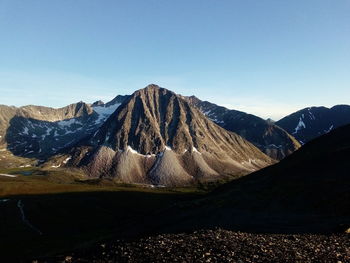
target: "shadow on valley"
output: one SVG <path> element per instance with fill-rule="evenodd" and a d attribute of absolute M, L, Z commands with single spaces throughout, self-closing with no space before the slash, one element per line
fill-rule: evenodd
<path fill-rule="evenodd" d="M 196 230 L 222 228 L 230 230 L 257 233 L 320 233 L 341 231 L 346 224 L 350 223 L 348 211 L 339 211 L 335 214 L 327 208 L 323 212 L 306 205 L 299 210 L 282 200 L 277 200 L 275 204 L 264 207 L 264 200 L 257 199 L 260 193 L 249 196 L 256 189 L 255 182 L 268 182 L 267 178 L 259 179 L 255 174 L 223 186 L 208 194 L 192 190 L 158 189 L 153 190 L 136 188 L 129 191 L 68 193 L 39 195 L 25 195 L 8 197 L 6 201 L 0 202 L 0 239 L 1 257 L 33 258 L 37 257 L 55 255 L 69 251 L 89 248 L 98 242 L 106 242 L 116 240 L 133 240 L 143 237 L 166 233 L 192 232 Z M 19 201 L 22 203 L 23 215 L 19 207 Z"/>
<path fill-rule="evenodd" d="M 148 232 L 148 225 L 158 225 L 168 218 L 155 216 L 161 211 L 172 206 L 176 203 L 197 198 L 199 194 L 170 192 L 162 193 L 143 191 L 131 191 L 68 193 L 61 194 L 39 195 L 15 196 L 0 200 L 0 237 L 1 257 L 11 256 L 26 257 L 56 253 L 87 245 L 102 239 L 130 237 Z M 42 235 L 28 226 L 27 221 L 42 233 Z M 22 203 L 24 216 L 21 213 L 18 202 Z"/>

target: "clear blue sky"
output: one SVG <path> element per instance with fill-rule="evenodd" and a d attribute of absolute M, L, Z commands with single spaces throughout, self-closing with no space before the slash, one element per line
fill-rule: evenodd
<path fill-rule="evenodd" d="M 88 102 L 111 99 L 118 94 L 128 94 L 153 82 L 183 95 L 193 95 L 235 109 L 243 110 L 264 117 L 278 118 L 306 106 L 321 105 L 350 104 L 350 0 L 342 0 L 161 0 L 123 1 L 113 0 L 0 0 L 0 104 L 17 105 L 35 104 L 58 107 L 82 100 Z"/>

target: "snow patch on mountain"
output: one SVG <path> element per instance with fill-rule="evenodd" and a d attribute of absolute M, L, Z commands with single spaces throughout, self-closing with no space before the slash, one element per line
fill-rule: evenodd
<path fill-rule="evenodd" d="M 323 131 L 326 133 L 328 133 L 333 129 L 334 125 L 332 125 L 326 130 Z"/>
<path fill-rule="evenodd" d="M 267 147 L 268 148 L 274 148 L 279 149 L 283 147 L 282 145 L 269 144 Z"/>
<path fill-rule="evenodd" d="M 65 164 L 73 157 L 68 157 L 62 162 Z"/>
<path fill-rule="evenodd" d="M 308 108 L 308 112 L 311 120 L 315 120 L 316 119 L 313 113 L 312 113 L 310 108 Z"/>
<path fill-rule="evenodd" d="M 167 146 L 165 146 L 165 150 L 170 151 L 172 150 L 171 147 Z"/>
<path fill-rule="evenodd" d="M 296 127 L 294 132 L 293 133 L 293 134 L 297 134 L 299 130 L 301 130 L 303 127 L 305 130 L 306 126 L 304 122 L 303 121 L 301 116 L 299 119 L 299 122 Z"/>
<path fill-rule="evenodd" d="M 127 151 L 132 152 L 130 153 L 134 154 L 147 158 L 155 157 L 157 155 L 153 154 L 150 154 L 144 155 L 135 150 L 130 146 L 127 146 Z M 121 150 L 118 151 L 121 152 Z"/>
<path fill-rule="evenodd" d="M 27 132 L 29 131 L 28 127 L 24 127 L 24 129 L 22 133 L 22 134 L 26 135 L 30 134 Z"/>
<path fill-rule="evenodd" d="M 194 152 L 200 154 L 201 154 L 196 147 L 192 147 L 192 152 Z"/>
<path fill-rule="evenodd" d="M 129 151 L 134 154 L 140 154 L 130 146 L 127 146 L 127 151 Z"/>
<path fill-rule="evenodd" d="M 101 106 L 97 106 L 93 107 L 94 111 L 98 114 L 98 119 L 94 122 L 99 123 L 100 123 L 106 120 L 121 104 L 122 103 L 117 103 L 113 105 L 111 105 L 107 107 L 105 105 Z"/>

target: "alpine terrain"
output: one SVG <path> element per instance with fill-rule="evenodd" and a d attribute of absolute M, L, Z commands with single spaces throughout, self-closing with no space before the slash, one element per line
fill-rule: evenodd
<path fill-rule="evenodd" d="M 42 162 L 62 149 L 74 145 L 83 138 L 94 133 L 115 110 L 127 96 L 118 96 L 107 104 L 99 103 L 95 103 L 91 105 L 81 102 L 69 105 L 65 107 L 57 109 L 47 107 L 30 105 L 18 108 L 0 105 L 0 147 L 3 155 L 11 156 L 12 162 L 7 163 L 8 166 L 12 166 L 18 162 L 28 165 L 35 165 L 37 161 Z"/>
<path fill-rule="evenodd" d="M 191 105 L 188 100 L 170 91 L 155 85 L 150 85 L 145 88 L 137 91 L 125 100 L 123 104 L 118 108 L 94 134 L 82 141 L 66 155 L 69 160 L 67 166 L 82 167 L 92 178 L 111 177 L 118 181 L 133 183 L 142 183 L 162 185 L 179 185 L 188 184 L 198 180 L 215 180 L 222 176 L 246 174 L 271 164 L 272 160 L 253 145 L 238 135 L 223 129 L 207 118 L 196 108 Z"/>
<path fill-rule="evenodd" d="M 230 110 L 224 107 L 206 101 L 202 101 L 194 96 L 188 97 L 189 102 L 198 108 L 210 119 L 220 126 L 228 130 L 236 133 L 252 143 L 258 148 L 273 159 L 282 159 L 295 151 L 300 147 L 300 143 L 291 135 L 277 125 L 270 121 L 264 120 L 262 118 L 236 110 Z"/>
<path fill-rule="evenodd" d="M 350 105 L 337 105 L 331 108 L 321 107 L 312 107 L 306 108 L 291 114 L 279 120 L 276 124 L 284 129 L 294 136 L 301 144 L 303 144 L 315 138 L 327 133 L 336 128 L 350 123 Z"/>

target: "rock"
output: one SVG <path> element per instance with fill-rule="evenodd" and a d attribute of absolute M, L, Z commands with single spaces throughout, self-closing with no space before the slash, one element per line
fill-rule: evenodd
<path fill-rule="evenodd" d="M 177 262 L 287 262 L 350 262 L 350 240 L 347 234 L 318 235 L 306 234 L 291 235 L 275 234 L 263 234 L 241 233 L 219 229 L 216 230 L 201 230 L 187 234 L 164 234 L 157 236 L 146 237 L 130 241 L 116 240 L 105 244 L 105 248 L 101 252 L 101 244 L 96 244 L 96 247 L 79 251 L 74 253 L 74 260 L 72 256 L 62 257 L 62 262 Z M 52 262 L 44 259 L 37 262 Z"/>

